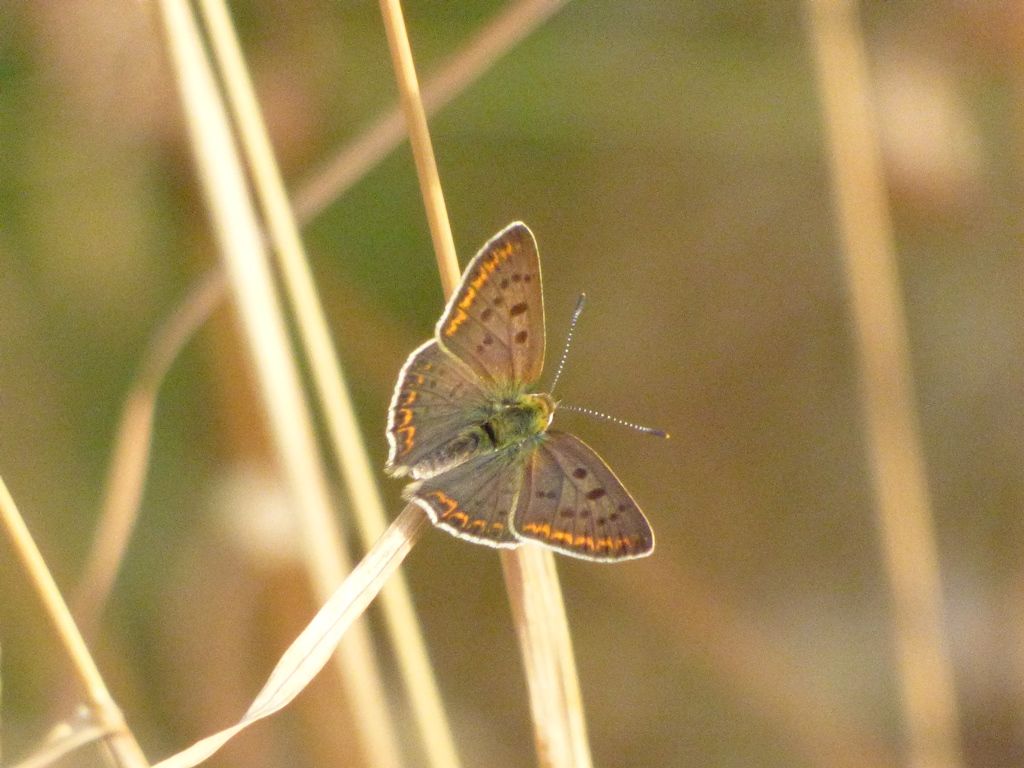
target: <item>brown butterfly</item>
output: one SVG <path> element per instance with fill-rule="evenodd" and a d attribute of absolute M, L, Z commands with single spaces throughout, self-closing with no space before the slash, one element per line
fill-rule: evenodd
<path fill-rule="evenodd" d="M 387 468 L 393 475 L 409 475 L 415 480 L 405 490 L 405 496 L 423 508 L 436 525 L 461 538 L 495 547 L 514 547 L 525 541 L 535 541 L 568 555 L 596 561 L 615 561 L 646 556 L 653 551 L 654 535 L 640 508 L 604 461 L 577 436 L 549 429 L 557 403 L 549 394 L 530 392 L 542 371 L 545 347 L 545 325 L 540 266 L 535 238 L 525 224 L 516 221 L 492 238 L 471 261 L 436 327 L 435 336 L 413 351 L 401 370 L 389 410 L 387 433 L 390 449 Z"/>

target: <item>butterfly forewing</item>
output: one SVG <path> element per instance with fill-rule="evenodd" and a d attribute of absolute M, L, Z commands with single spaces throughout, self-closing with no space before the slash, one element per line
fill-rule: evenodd
<path fill-rule="evenodd" d="M 515 547 L 518 541 L 509 528 L 509 520 L 522 480 L 522 457 L 516 448 L 479 455 L 437 476 L 409 486 L 405 494 L 426 510 L 434 523 L 457 536 L 496 547 Z"/>
<path fill-rule="evenodd" d="M 564 553 L 587 559 L 610 561 L 640 557 L 650 554 L 654 545 L 653 533 L 641 510 L 611 470 L 595 452 L 574 435 L 550 431 L 532 453 L 528 461 L 513 521 L 514 532 L 522 538 L 535 540 Z"/>
<path fill-rule="evenodd" d="M 465 460 L 476 450 L 472 437 L 467 437 L 467 432 L 479 422 L 487 401 L 487 395 L 473 372 L 431 340 L 413 352 L 402 369 L 390 406 L 387 433 L 390 450 L 386 469 L 393 474 L 410 474 L 415 478 L 429 477 Z"/>
<path fill-rule="evenodd" d="M 526 384 L 540 378 L 544 358 L 545 330 L 540 267 L 536 244 L 531 231 L 523 224 L 518 222 L 510 225 L 487 243 L 469 264 L 436 329 L 437 338 L 443 346 L 457 356 L 485 381 L 501 386 Z"/>

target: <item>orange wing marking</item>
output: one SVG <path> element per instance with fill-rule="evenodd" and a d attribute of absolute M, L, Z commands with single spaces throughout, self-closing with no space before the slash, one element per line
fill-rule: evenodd
<path fill-rule="evenodd" d="M 482 534 L 488 527 L 488 521 L 482 518 L 472 518 L 460 509 L 457 502 L 442 491 L 431 491 L 428 495 L 434 497 L 444 508 L 440 513 L 438 519 L 448 522 L 456 521 L 463 530 L 478 529 Z M 503 523 L 495 521 L 489 524 L 492 532 L 500 533 L 506 528 Z"/>
<path fill-rule="evenodd" d="M 632 549 L 635 542 L 633 537 L 614 537 L 608 536 L 595 538 L 589 535 L 583 535 L 573 536 L 570 532 L 551 528 L 550 524 L 527 523 L 523 528 L 524 533 L 531 533 L 536 534 L 550 541 L 564 543 L 568 546 L 576 548 L 583 548 L 591 552 L 599 552 L 603 550 L 614 551 L 622 549 Z"/>
<path fill-rule="evenodd" d="M 469 516 L 458 508 L 458 502 L 450 497 L 442 491 L 432 491 L 429 495 L 434 497 L 446 508 L 439 514 L 439 519 L 444 520 L 453 519 L 460 522 L 463 528 L 469 523 Z"/>
<path fill-rule="evenodd" d="M 411 423 L 413 419 L 413 412 L 407 408 L 399 408 L 398 413 L 400 420 L 397 424 L 395 430 L 395 434 L 401 438 L 402 442 L 400 454 L 406 453 L 413 447 L 415 440 L 416 426 Z"/>
<path fill-rule="evenodd" d="M 455 313 L 444 329 L 444 336 L 452 336 L 469 317 L 467 311 L 473 304 L 480 288 L 488 282 L 492 273 L 510 256 L 513 250 L 511 244 L 506 244 L 479 263 L 477 273 L 466 286 L 466 294 L 455 307 Z"/>

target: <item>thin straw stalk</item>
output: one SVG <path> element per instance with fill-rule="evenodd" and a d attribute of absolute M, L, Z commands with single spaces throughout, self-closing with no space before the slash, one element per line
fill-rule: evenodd
<path fill-rule="evenodd" d="M 542 766 L 590 766 L 591 760 L 577 677 L 554 559 L 550 551 L 527 547 L 501 551 L 506 583 L 524 659 L 539 760 Z M 413 153 L 445 297 L 449 297 L 457 285 L 460 272 L 406 28 L 398 0 L 381 0 L 380 5 Z"/>
<path fill-rule="evenodd" d="M 142 363 L 123 406 L 115 437 L 115 447 L 111 460 L 103 496 L 103 504 L 89 554 L 72 605 L 86 635 L 91 636 L 97 626 L 136 521 L 145 483 L 152 440 L 153 421 L 159 389 L 178 354 L 223 299 L 225 287 L 222 272 L 213 269 L 196 282 L 184 301 L 160 325 L 143 354 Z"/>
<path fill-rule="evenodd" d="M 488 72 L 494 64 L 556 12 L 567 4 L 568 0 L 518 0 L 497 12 L 469 41 L 425 78 L 421 95 L 424 110 L 428 116 L 436 114 Z M 307 222 L 363 177 L 406 137 L 406 124 L 401 103 L 390 109 L 358 137 L 300 184 L 294 197 L 294 208 L 300 220 Z"/>
<path fill-rule="evenodd" d="M 230 16 L 223 0 L 204 0 L 199 4 L 211 37 L 211 46 L 221 72 L 242 145 L 252 173 L 255 190 L 267 218 L 268 234 L 296 322 L 299 339 L 309 360 L 312 379 L 326 423 L 327 431 L 364 549 L 369 550 L 387 527 L 384 506 L 325 316 L 256 96 Z M 398 571 L 380 596 L 390 638 L 411 702 L 411 709 L 426 751 L 428 764 L 440 768 L 457 768 L 459 761 L 444 707 L 404 576 Z"/>
<path fill-rule="evenodd" d="M 237 735 L 252 725 L 278 712 L 300 694 L 319 673 L 353 622 L 360 617 L 401 564 L 427 526 L 427 515 L 416 504 L 409 504 L 356 566 L 279 659 L 265 684 L 241 719 L 235 724 L 210 735 L 160 762 L 153 768 L 193 768 L 206 760 Z"/>
<path fill-rule="evenodd" d="M 71 662 L 73 672 L 83 687 L 95 720 L 105 735 L 105 743 L 117 765 L 123 768 L 144 768 L 149 765 L 134 736 L 126 724 L 122 713 L 114 701 L 58 588 L 56 583 L 30 533 L 2 477 L 0 477 L 0 521 L 31 583 L 37 592 L 47 617 L 54 626 L 59 640 Z"/>
<path fill-rule="evenodd" d="M 214 82 L 190 8 L 183 0 L 161 0 L 160 6 L 172 67 L 175 75 L 204 195 L 269 425 L 277 457 L 302 523 L 306 560 L 319 602 L 325 602 L 352 567 L 343 547 L 309 413 L 290 346 L 257 221 L 225 111 Z M 337 655 L 341 680 L 352 704 L 352 713 L 366 749 L 377 766 L 400 766 L 400 754 L 376 659 L 365 624 L 360 624 L 345 638 Z"/>
<path fill-rule="evenodd" d="M 872 112 L 867 62 L 855 4 L 846 0 L 808 0 L 809 28 L 826 130 L 835 202 L 857 344 L 865 423 L 880 538 L 893 604 L 893 620 L 902 707 L 908 742 L 909 764 L 917 768 L 958 768 L 963 765 L 951 663 L 943 632 L 941 579 L 925 466 L 916 414 L 907 334 L 876 129 Z"/>
<path fill-rule="evenodd" d="M 105 603 L 127 544 L 145 485 L 153 416 L 160 382 L 152 376 L 171 364 L 182 348 L 224 298 L 226 287 L 219 266 L 197 280 L 175 312 L 158 328 L 144 353 L 139 372 L 130 387 L 117 429 L 96 537 L 75 604 L 75 613 L 88 629 Z M 520 0 L 497 14 L 465 46 L 449 58 L 427 80 L 423 88 L 424 106 L 428 115 L 436 113 L 478 79 L 499 59 L 556 11 L 565 5 L 566 0 Z M 299 222 L 308 222 L 360 180 L 406 137 L 401 105 L 394 106 L 297 187 L 294 206 Z"/>

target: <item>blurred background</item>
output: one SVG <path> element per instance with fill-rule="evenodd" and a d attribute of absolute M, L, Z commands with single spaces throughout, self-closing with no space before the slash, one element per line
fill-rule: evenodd
<path fill-rule="evenodd" d="M 435 149 L 461 262 L 508 222 L 521 218 L 536 232 L 543 261 L 551 365 L 579 291 L 589 295 L 559 397 L 672 432 L 667 443 L 570 413 L 556 419 L 598 449 L 644 508 L 659 538 L 653 558 L 612 567 L 558 559 L 597 766 L 898 766 L 905 760 L 889 601 L 866 451 L 853 332 L 804 5 L 793 2 L 590 2 L 569 3 L 431 120 Z M 72 593 L 93 535 L 119 412 L 148 339 L 200 275 L 218 264 L 153 6 L 121 0 L 0 4 L 0 470 L 61 586 Z M 868 2 L 861 9 L 887 178 L 944 587 L 947 639 L 953 659 L 966 766 L 1024 764 L 1024 572 L 1021 246 L 1024 13 L 1018 3 Z M 161 388 L 149 478 L 136 531 L 94 646 L 101 668 L 147 754 L 156 759 L 231 721 L 243 712 L 279 654 L 315 610 L 237 327 L 226 304 L 186 347 Z M 430 334 L 443 302 L 411 155 L 404 144 L 310 222 L 305 239 L 373 459 L 384 465 L 386 409 L 400 364 Z M 233 3 L 232 8 L 286 178 L 297 188 L 397 101 L 376 2 Z M 465 765 L 524 766 L 535 762 L 524 678 L 496 554 L 430 530 L 404 564 Z M 0 544 L 3 758 L 14 761 L 71 711 L 68 665 L 7 542 Z M 325 675 L 285 712 L 250 730 L 211 761 L 213 766 L 361 766 L 334 676 Z M 423 79 L 505 6 L 503 2 L 403 3 Z M 388 504 L 398 513 L 401 483 L 379 474 Z M 406 733 L 411 765 L 420 764 L 414 734 Z M 61 765 L 93 765 L 89 749 Z M 400 708 L 398 678 L 381 647 Z"/>

